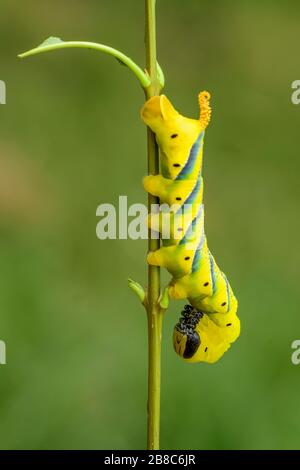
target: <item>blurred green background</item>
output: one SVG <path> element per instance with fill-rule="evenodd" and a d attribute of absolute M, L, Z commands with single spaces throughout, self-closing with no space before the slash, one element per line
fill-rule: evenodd
<path fill-rule="evenodd" d="M 19 61 L 16 55 L 37 45 L 50 35 L 71 39 L 97 41 L 119 48 L 144 66 L 144 0 L 68 0 L 36 1 L 1 0 L 0 23 L 0 78 L 7 83 L 7 105 L 0 108 L 0 337 L 7 345 L 7 366 L 0 366 L 0 448 L 5 449 L 138 449 L 146 446 L 147 337 L 145 314 L 126 285 L 128 275 L 146 284 L 146 241 L 101 241 L 96 238 L 96 207 L 104 202 L 117 204 L 119 195 L 128 195 L 129 203 L 145 202 L 141 181 L 146 172 L 145 129 L 138 116 L 144 97 L 132 73 L 111 58 L 91 51 L 67 50 Z M 166 93 L 183 114 L 197 116 L 197 93 L 204 88 L 212 93 L 213 119 L 205 137 L 205 183 L 206 229 L 212 251 L 230 279 L 240 303 L 241 337 L 217 365 L 186 364 L 173 353 L 171 337 L 182 304 L 173 302 L 165 320 L 162 365 L 162 415 L 161 438 L 163 449 L 257 449 L 300 448 L 300 366 L 291 365 L 292 341 L 300 338 L 299 245 L 299 137 L 300 107 L 291 104 L 291 82 L 299 77 L 299 43 L 300 3 L 295 1 L 191 0 L 157 0 L 159 59 L 167 77 Z"/>

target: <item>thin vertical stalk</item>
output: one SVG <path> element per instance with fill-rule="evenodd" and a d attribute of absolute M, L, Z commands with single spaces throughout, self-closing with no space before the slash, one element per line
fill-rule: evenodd
<path fill-rule="evenodd" d="M 159 450 L 160 412 L 161 353 L 162 320 L 163 314 L 166 309 L 166 301 L 160 300 L 160 267 L 148 266 L 148 288 L 147 297 L 144 289 L 136 282 L 129 279 L 129 285 L 146 308 L 148 320 L 148 338 L 149 352 L 148 375 L 148 424 L 147 449 L 152 450 Z M 156 0 L 145 0 L 145 9 L 146 29 L 145 40 L 147 72 L 143 71 L 132 59 L 120 51 L 105 45 L 83 41 L 64 41 L 55 37 L 50 37 L 39 46 L 18 56 L 22 58 L 46 52 L 68 48 L 82 48 L 93 49 L 111 55 L 127 66 L 136 76 L 145 92 L 146 100 L 159 94 L 164 84 L 163 72 L 157 63 L 156 42 Z M 148 127 L 147 147 L 148 151 L 148 174 L 154 175 L 159 173 L 159 153 L 154 134 Z M 148 247 L 149 251 L 156 251 L 160 246 L 160 240 L 151 239 L 150 230 Z M 159 204 L 158 198 L 148 195 L 148 206 L 150 212 L 152 204 Z"/>
<path fill-rule="evenodd" d="M 148 327 L 148 399 L 147 448 L 150 450 L 159 450 L 160 423 L 160 395 L 161 373 L 161 347 L 162 325 L 163 311 L 159 306 L 158 301 L 160 294 L 160 271 L 159 267 L 149 266 L 148 271 L 148 301 L 147 305 Z M 145 4 L 146 32 L 145 36 L 146 56 L 146 62 L 147 70 L 151 80 L 150 86 L 145 90 L 147 99 L 159 94 L 159 85 L 157 75 L 156 31 L 156 25 L 155 8 L 156 0 L 145 0 Z M 153 175 L 159 173 L 159 152 L 153 132 L 148 127 L 148 173 Z M 154 251 L 158 249 L 160 245 L 160 240 L 152 239 L 149 232 L 149 251 Z M 160 203 L 156 197 L 149 195 L 148 200 L 149 212 L 151 209 L 151 205 Z"/>

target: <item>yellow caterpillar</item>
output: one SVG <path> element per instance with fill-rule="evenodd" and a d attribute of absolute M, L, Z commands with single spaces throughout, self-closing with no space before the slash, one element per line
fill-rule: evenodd
<path fill-rule="evenodd" d="M 186 118 L 177 112 L 166 96 L 156 96 L 147 101 L 140 112 L 142 118 L 155 134 L 160 151 L 161 174 L 146 176 L 143 182 L 145 190 L 151 194 L 159 197 L 161 204 L 174 207 L 171 211 L 163 211 L 149 216 L 149 222 L 152 229 L 160 232 L 163 246 L 159 250 L 149 253 L 147 258 L 148 264 L 164 267 L 171 273 L 172 277 L 169 286 L 169 297 L 176 299 L 187 299 L 191 304 L 186 306 L 181 319 L 175 328 L 173 340 L 175 351 L 188 362 L 216 362 L 237 338 L 240 332 L 240 324 L 237 314 L 237 302 L 226 276 L 217 265 L 208 248 L 204 227 L 203 189 L 202 166 L 204 135 L 211 116 L 210 97 L 208 92 L 199 93 L 200 115 L 199 119 Z M 167 238 L 163 230 L 166 224 L 170 229 Z"/>

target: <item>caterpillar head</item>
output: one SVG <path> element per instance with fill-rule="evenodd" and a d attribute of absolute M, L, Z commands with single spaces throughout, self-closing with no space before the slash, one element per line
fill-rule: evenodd
<path fill-rule="evenodd" d="M 176 353 L 186 361 L 191 363 L 200 362 L 214 363 L 219 360 L 230 346 L 230 343 L 224 333 L 224 329 L 216 326 L 207 315 L 194 309 L 191 305 L 186 305 L 182 313 L 182 316 L 175 327 L 173 337 L 173 343 Z"/>
<path fill-rule="evenodd" d="M 209 92 L 202 92 L 199 94 L 200 114 L 199 119 L 190 119 L 179 114 L 165 95 L 157 96 L 153 97 L 145 103 L 142 109 L 141 114 L 142 119 L 151 129 L 156 135 L 157 141 L 162 153 L 162 172 L 169 178 L 174 179 L 184 166 L 192 147 L 198 139 L 201 132 L 205 130 L 209 122 L 211 114 L 211 109 L 209 104 L 210 96 Z"/>
<path fill-rule="evenodd" d="M 196 353 L 199 348 L 201 341 L 200 337 L 196 329 L 197 324 L 203 316 L 202 312 L 197 312 L 193 307 L 189 305 L 185 305 L 182 315 L 179 321 L 176 325 L 174 329 L 173 339 L 173 343 L 176 353 L 185 359 L 189 359 L 193 357 Z"/>

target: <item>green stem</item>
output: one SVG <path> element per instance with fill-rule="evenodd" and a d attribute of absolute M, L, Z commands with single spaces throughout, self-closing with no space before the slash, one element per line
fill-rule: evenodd
<path fill-rule="evenodd" d="M 160 421 L 160 395 L 161 373 L 161 347 L 162 325 L 163 312 L 158 303 L 160 295 L 160 271 L 159 267 L 149 266 L 148 271 L 148 301 L 147 305 L 148 325 L 148 346 L 149 350 L 148 367 L 148 421 L 147 448 L 150 450 L 159 450 Z M 160 90 L 160 85 L 157 76 L 156 35 L 155 4 L 157 0 L 145 0 L 146 12 L 146 33 L 145 38 L 146 52 L 147 70 L 151 80 L 150 86 L 145 90 L 147 99 L 159 94 Z M 153 132 L 148 127 L 148 174 L 159 174 L 159 152 Z M 160 240 L 152 239 L 149 233 L 149 251 L 154 251 L 158 249 L 160 245 Z M 159 204 L 159 199 L 149 194 L 148 200 L 149 212 L 152 204 Z"/>
<path fill-rule="evenodd" d="M 160 412 L 161 352 L 162 318 L 168 304 L 167 292 L 160 298 L 160 267 L 148 266 L 148 291 L 147 295 L 139 284 L 129 279 L 129 286 L 138 297 L 147 310 L 148 322 L 149 361 L 148 366 L 148 426 L 147 449 L 152 450 L 159 450 Z M 85 48 L 97 50 L 111 55 L 126 66 L 135 74 L 144 90 L 147 99 L 159 94 L 164 85 L 164 73 L 157 62 L 156 45 L 156 27 L 155 8 L 156 0 L 145 0 L 146 33 L 145 37 L 147 72 L 143 71 L 138 65 L 127 56 L 118 50 L 102 44 L 80 41 L 63 41 L 58 38 L 51 37 L 38 47 L 19 55 L 20 59 L 41 53 L 68 48 Z M 154 175 L 159 173 L 159 153 L 154 134 L 148 127 L 148 174 Z M 149 251 L 154 251 L 158 249 L 161 241 L 153 239 L 149 230 Z M 153 204 L 159 204 L 159 199 L 149 194 L 148 199 L 149 213 Z"/>
<path fill-rule="evenodd" d="M 34 55 L 42 53 L 61 49 L 70 48 L 83 48 L 92 49 L 103 52 L 110 55 L 114 57 L 125 65 L 135 74 L 139 81 L 142 87 L 145 89 L 150 86 L 150 80 L 146 73 L 131 59 L 120 51 L 111 47 L 101 44 L 91 42 L 79 41 L 63 41 L 52 44 L 46 45 L 42 45 L 29 51 L 19 55 L 18 58 L 25 58 Z"/>

